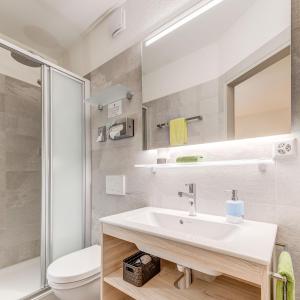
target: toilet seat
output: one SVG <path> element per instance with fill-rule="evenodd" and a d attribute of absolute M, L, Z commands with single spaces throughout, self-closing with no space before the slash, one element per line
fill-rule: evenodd
<path fill-rule="evenodd" d="M 90 247 L 77 251 L 62 257 L 56 260 L 48 266 L 47 274 L 47 278 L 50 286 L 52 287 L 57 286 L 58 289 L 66 289 L 86 284 L 100 277 L 100 252 L 101 248 L 98 244 Z"/>
<path fill-rule="evenodd" d="M 53 289 L 62 290 L 66 290 L 75 288 L 86 285 L 87 284 L 95 280 L 98 280 L 100 277 L 100 273 L 99 273 L 95 275 L 79 281 L 68 283 L 56 283 L 49 281 L 48 282 L 49 286 Z"/>

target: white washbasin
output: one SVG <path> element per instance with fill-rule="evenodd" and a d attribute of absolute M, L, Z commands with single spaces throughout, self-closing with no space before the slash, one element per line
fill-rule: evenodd
<path fill-rule="evenodd" d="M 273 224 L 246 220 L 240 224 L 234 224 L 228 223 L 224 217 L 204 214 L 197 214 L 197 216 L 188 216 L 188 212 L 151 207 L 146 207 L 139 209 L 130 211 L 123 213 L 102 218 L 100 221 L 105 224 L 108 224 L 149 234 L 184 243 L 208 250 L 226 254 L 262 264 L 267 265 L 271 263 L 272 254 L 277 232 L 277 225 Z"/>
<path fill-rule="evenodd" d="M 169 213 L 164 213 L 150 210 L 145 213 L 140 214 L 136 214 L 127 218 L 127 222 L 133 222 L 137 224 L 141 224 L 158 228 L 163 228 L 167 230 L 173 231 L 177 233 L 179 232 L 186 235 L 201 237 L 209 239 L 218 240 L 225 239 L 231 236 L 239 228 L 232 224 L 216 222 L 216 221 L 197 218 L 174 215 Z"/>

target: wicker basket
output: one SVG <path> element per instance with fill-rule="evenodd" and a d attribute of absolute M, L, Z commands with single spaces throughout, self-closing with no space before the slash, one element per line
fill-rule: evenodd
<path fill-rule="evenodd" d="M 139 251 L 133 255 L 123 260 L 123 279 L 128 282 L 138 287 L 142 286 L 148 281 L 160 272 L 160 258 L 153 256 L 141 251 Z M 141 263 L 135 263 L 144 255 L 148 255 L 151 257 L 151 261 L 145 264 Z"/>

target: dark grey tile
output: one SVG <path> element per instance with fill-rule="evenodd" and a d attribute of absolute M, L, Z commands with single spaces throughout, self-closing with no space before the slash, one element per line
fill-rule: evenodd
<path fill-rule="evenodd" d="M 39 136 L 38 138 L 20 135 L 19 134 L 15 134 L 9 133 L 11 134 L 6 134 L 5 140 L 6 144 L 6 152 L 20 153 L 24 154 L 25 153 L 31 153 L 38 154 L 40 151 L 41 142 L 41 138 Z"/>
<path fill-rule="evenodd" d="M 5 93 L 5 76 L 2 74 L 0 74 L 0 93 L 3 94 Z"/>
<path fill-rule="evenodd" d="M 6 189 L 9 190 L 14 190 L 25 191 L 29 191 L 40 186 L 41 180 L 41 172 L 37 171 L 7 171 L 6 174 Z"/>
<path fill-rule="evenodd" d="M 15 264 L 24 260 L 39 256 L 40 250 L 41 198 L 41 100 L 40 89 L 18 80 L 17 80 L 0 75 L 0 193 L 0 268 Z"/>
<path fill-rule="evenodd" d="M 27 83 L 17 79 L 6 76 L 5 79 L 5 92 L 7 95 L 16 96 L 28 99 L 32 99 L 36 102 L 41 102 L 41 88 Z"/>
<path fill-rule="evenodd" d="M 5 108 L 5 94 L 0 92 L 0 112 L 4 112 Z"/>

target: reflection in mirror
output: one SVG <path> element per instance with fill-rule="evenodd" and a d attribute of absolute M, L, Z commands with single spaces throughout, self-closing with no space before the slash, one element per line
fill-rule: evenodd
<path fill-rule="evenodd" d="M 288 133 L 291 131 L 291 91 L 290 24 L 290 0 L 273 1 L 267 0 L 236 0 L 210 1 L 201 0 L 199 4 L 156 31 L 143 42 L 143 98 L 144 148 L 149 149 L 188 144 L 194 144 Z"/>
<path fill-rule="evenodd" d="M 291 128 L 291 66 L 291 57 L 288 55 L 265 69 L 255 74 L 251 77 L 238 84 L 234 88 L 234 138 L 245 138 L 270 135 L 282 134 L 290 132 Z"/>

